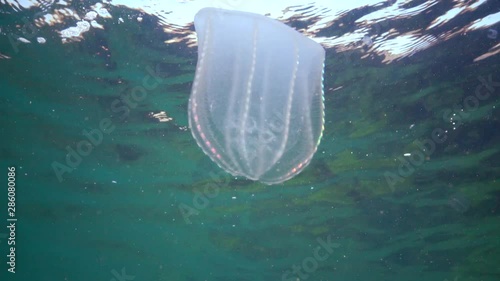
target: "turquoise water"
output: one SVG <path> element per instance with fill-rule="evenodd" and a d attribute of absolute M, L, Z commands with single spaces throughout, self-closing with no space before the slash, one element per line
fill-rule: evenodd
<path fill-rule="evenodd" d="M 499 155 L 500 80 L 497 37 L 492 36 L 499 24 L 461 34 L 394 61 L 363 43 L 348 51 L 326 46 L 325 89 L 325 129 L 323 139 L 310 165 L 301 174 L 280 185 L 270 186 L 230 176 L 215 165 L 197 146 L 188 127 L 187 105 L 196 66 L 197 48 L 185 42 L 164 43 L 176 36 L 159 28 L 159 18 L 124 7 L 108 8 L 113 18 L 99 21 L 106 29 L 91 28 L 79 42 L 64 43 L 52 26 L 37 27 L 37 35 L 46 39 L 46 44 L 20 42 L 15 35 L 34 21 L 32 10 L 14 11 L 2 3 L 0 53 L 8 58 L 0 59 L 1 165 L 4 171 L 0 225 L 0 280 L 183 280 L 434 280 L 438 281 L 498 280 L 500 215 Z M 380 34 L 393 29 L 401 31 L 430 24 L 434 18 L 452 8 L 452 2 L 445 1 L 414 18 L 394 20 L 381 26 Z M 456 30 L 499 9 L 491 0 L 473 12 L 442 27 L 441 32 Z M 349 32 L 359 15 L 368 11 L 352 10 L 317 35 L 333 36 Z M 9 240 L 7 167 L 15 167 L 15 239 Z M 144 83 L 144 78 L 155 82 L 139 100 L 130 97 Z M 9 272 L 8 258 L 11 240 L 15 240 L 15 273 Z M 296 19 L 286 23 L 299 29 L 309 22 Z M 84 15 L 87 10 L 75 3 L 70 6 Z M 95 141 L 90 151 L 82 142 Z M 489 52 L 494 54 L 477 61 L 477 57 Z M 126 20 L 141 15 L 142 21 Z"/>

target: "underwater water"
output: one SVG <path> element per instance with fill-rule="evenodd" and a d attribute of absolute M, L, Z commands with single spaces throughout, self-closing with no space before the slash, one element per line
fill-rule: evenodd
<path fill-rule="evenodd" d="M 0 88 L 1 132 L 0 163 L 3 170 L 0 224 L 0 280 L 84 280 L 109 281 L 182 280 L 434 280 L 438 281 L 499 280 L 500 186 L 500 98 L 500 6 L 497 1 L 356 1 L 332 3 L 337 1 L 198 1 L 14 1 L 0 0 Z M 192 136 L 188 120 L 188 103 L 195 75 L 198 52 L 193 20 L 197 10 L 208 6 L 251 12 L 277 19 L 322 45 L 326 52 L 324 74 L 325 122 L 322 140 L 308 167 L 284 184 L 268 185 L 228 174 L 203 153 Z"/>

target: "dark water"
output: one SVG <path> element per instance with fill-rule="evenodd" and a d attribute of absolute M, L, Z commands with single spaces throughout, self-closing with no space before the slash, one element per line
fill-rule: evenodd
<path fill-rule="evenodd" d="M 122 7 L 108 8 L 114 18 L 99 20 L 105 29 L 91 28 L 80 41 L 63 44 L 57 31 L 76 24 L 74 20 L 56 27 L 37 25 L 33 36 L 30 30 L 40 13 L 55 12 L 50 4 L 34 9 L 18 9 L 2 2 L 0 17 L 1 163 L 3 174 L 0 240 L 1 280 L 139 280 L 453 280 L 499 280 L 500 185 L 497 179 L 500 171 L 500 61 L 498 55 L 498 25 L 460 33 L 393 61 L 373 47 L 384 34 L 428 27 L 434 19 L 452 9 L 455 2 L 442 1 L 414 17 L 393 19 L 370 29 L 370 36 L 345 52 L 340 46 L 326 47 L 325 90 L 326 121 L 323 139 L 312 162 L 300 175 L 281 185 L 269 186 L 229 176 L 210 161 L 197 146 L 187 126 L 187 104 L 195 70 L 196 48 L 185 41 L 165 44 L 177 36 L 160 28 L 161 18 Z M 433 36 L 439 39 L 499 10 L 497 1 L 488 1 L 475 10 L 459 16 L 439 28 Z M 344 12 L 337 20 L 317 33 L 320 38 L 351 32 L 357 19 L 381 7 L 367 7 Z M 8 227 L 8 167 L 15 167 L 15 232 Z M 15 241 L 15 274 L 8 272 L 11 248 L 10 241 Z M 299 29 L 311 23 L 295 18 L 286 23 Z M 68 2 L 82 16 L 89 4 Z M 425 1 L 408 1 L 406 9 Z M 47 39 L 45 44 L 35 43 L 38 36 Z M 17 37 L 31 40 L 23 44 Z M 143 21 L 128 20 L 141 16 Z M 126 21 L 118 25 L 119 16 Z"/>

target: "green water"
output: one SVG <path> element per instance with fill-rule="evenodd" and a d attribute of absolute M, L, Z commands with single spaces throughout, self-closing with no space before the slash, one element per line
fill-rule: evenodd
<path fill-rule="evenodd" d="M 64 45 L 48 30 L 40 30 L 49 40 L 43 45 L 19 44 L 14 48 L 5 35 L 0 40 L 0 51 L 12 58 L 0 60 L 1 162 L 3 177 L 0 241 L 1 280 L 183 280 L 427 280 L 499 280 L 500 242 L 499 128 L 500 80 L 498 55 L 476 62 L 472 60 L 495 43 L 479 32 L 448 41 L 421 53 L 386 65 L 378 59 L 361 59 L 363 52 L 339 53 L 328 49 L 325 72 L 326 121 L 324 137 L 311 165 L 295 178 L 281 185 L 271 186 L 231 177 L 220 169 L 198 148 L 187 126 L 187 103 L 196 65 L 196 49 L 180 44 L 164 44 L 171 37 L 156 27 L 154 19 L 146 17 L 143 23 L 109 24 L 105 30 L 92 29 L 83 41 Z M 15 274 L 8 272 L 7 169 L 10 165 L 16 168 Z M 66 154 L 88 138 L 85 132 L 94 132 L 99 140 L 90 152 L 69 164 Z M 145 80 L 152 82 L 138 102 L 124 102 Z M 160 122 L 150 114 L 162 112 L 172 120 Z M 455 124 L 448 119 L 455 112 Z"/>

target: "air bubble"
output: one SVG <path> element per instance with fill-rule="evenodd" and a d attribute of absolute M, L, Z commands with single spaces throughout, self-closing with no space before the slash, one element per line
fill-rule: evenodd
<path fill-rule="evenodd" d="M 369 47 L 369 46 L 373 45 L 373 41 L 372 40 L 369 36 L 365 35 L 362 39 L 363 45 L 365 45 Z"/>
<path fill-rule="evenodd" d="M 498 35 L 498 33 L 496 29 L 489 29 L 487 32 L 487 37 L 491 39 L 496 39 Z"/>

